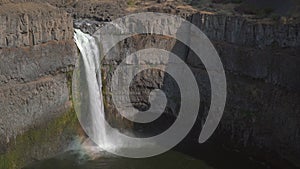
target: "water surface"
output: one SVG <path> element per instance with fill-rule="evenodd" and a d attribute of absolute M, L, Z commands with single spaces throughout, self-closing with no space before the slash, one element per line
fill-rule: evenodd
<path fill-rule="evenodd" d="M 106 154 L 101 155 L 95 159 L 91 159 L 88 155 L 85 155 L 77 151 L 70 151 L 57 156 L 53 158 L 42 161 L 37 162 L 24 168 L 25 169 L 215 169 L 204 162 L 205 161 L 198 160 L 187 155 L 173 151 L 170 151 L 161 155 L 153 157 L 141 159 L 137 159 L 117 157 L 112 155 Z"/>

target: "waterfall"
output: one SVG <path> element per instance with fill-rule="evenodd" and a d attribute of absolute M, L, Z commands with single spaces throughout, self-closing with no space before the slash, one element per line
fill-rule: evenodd
<path fill-rule="evenodd" d="M 79 120 L 80 120 L 81 124 L 84 123 L 83 125 L 88 126 L 88 133 L 92 133 L 97 141 L 99 147 L 105 149 L 112 147 L 113 145 L 109 144 L 110 142 L 106 137 L 107 133 L 105 125 L 105 117 L 103 101 L 102 90 L 102 85 L 100 63 L 100 53 L 98 45 L 96 39 L 88 34 L 86 34 L 75 28 L 75 33 L 74 37 L 78 48 L 80 50 L 81 56 L 80 60 L 82 61 L 81 66 L 80 75 L 76 77 L 79 81 L 79 86 L 80 90 L 72 91 L 75 92 L 79 92 L 80 97 L 84 97 L 82 95 L 86 96 L 81 100 L 86 103 L 87 106 L 84 107 L 82 103 L 81 104 Z"/>
<path fill-rule="evenodd" d="M 164 145 L 158 145 L 155 139 L 149 138 L 137 138 L 132 133 L 125 131 L 127 133 L 122 133 L 117 129 L 112 127 L 106 122 L 104 108 L 102 92 L 102 87 L 100 63 L 100 52 L 97 39 L 90 35 L 84 33 L 79 30 L 75 29 L 75 41 L 81 54 L 79 61 L 79 64 L 77 64 L 73 73 L 72 86 L 72 94 L 74 105 L 74 107 L 80 123 L 86 133 L 91 138 L 84 142 L 79 149 L 83 149 L 89 155 L 94 156 L 95 153 L 102 152 L 107 152 L 122 156 L 139 158 L 142 157 L 148 157 L 147 153 L 151 153 L 154 151 L 160 151 Z M 128 153 L 132 153 L 134 156 L 128 156 Z M 144 155 L 145 151 L 146 155 Z"/>

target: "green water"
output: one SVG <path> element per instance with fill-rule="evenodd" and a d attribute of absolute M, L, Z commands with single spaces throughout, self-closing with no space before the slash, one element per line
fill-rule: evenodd
<path fill-rule="evenodd" d="M 107 153 L 103 153 L 97 154 L 97 158 L 92 158 L 88 155 L 80 151 L 70 151 L 59 155 L 53 158 L 42 161 L 36 162 L 22 169 L 266 169 L 271 168 L 251 160 L 232 156 L 231 154 L 224 154 L 218 151 L 216 152 L 212 152 L 212 156 L 208 155 L 202 159 L 198 157 L 193 157 L 189 155 L 175 151 L 170 151 L 161 155 L 149 158 L 137 159 L 117 157 Z"/>
<path fill-rule="evenodd" d="M 23 169 L 214 169 L 203 161 L 195 159 L 189 156 L 174 151 L 170 151 L 164 154 L 157 156 L 148 158 L 140 159 L 136 159 L 124 158 L 112 156 L 105 155 L 101 157 L 101 156 L 95 159 L 89 159 L 89 157 L 82 155 L 78 152 L 70 151 L 72 152 L 67 152 L 56 157 L 43 161 L 37 162 Z"/>

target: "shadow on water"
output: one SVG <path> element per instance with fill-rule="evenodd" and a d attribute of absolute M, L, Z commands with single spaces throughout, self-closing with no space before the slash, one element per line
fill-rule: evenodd
<path fill-rule="evenodd" d="M 268 169 L 269 167 L 251 159 L 240 153 L 230 151 L 212 143 L 206 143 L 200 146 L 192 144 L 190 140 L 185 140 L 172 150 L 160 155 L 152 157 L 139 159 L 119 157 L 109 153 L 105 152 L 94 146 L 88 146 L 93 144 L 74 146 L 75 149 L 67 151 L 52 158 L 36 162 L 25 167 L 22 169 L 242 169 Z"/>
<path fill-rule="evenodd" d="M 42 161 L 37 162 L 22 169 L 84 169 L 178 169 L 188 168 L 191 169 L 214 169 L 204 162 L 205 161 L 198 160 L 189 156 L 174 151 L 170 151 L 161 155 L 153 157 L 141 159 L 134 159 L 117 157 L 113 156 L 109 156 L 105 155 L 105 156 L 94 159 L 90 159 L 87 155 L 83 157 L 80 152 L 73 151 L 69 151 L 56 157 Z"/>

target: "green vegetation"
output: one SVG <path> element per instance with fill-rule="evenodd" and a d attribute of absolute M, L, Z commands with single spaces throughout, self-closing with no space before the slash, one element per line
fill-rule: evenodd
<path fill-rule="evenodd" d="M 72 85 L 73 71 L 70 71 L 66 73 L 67 80 L 67 84 L 69 92 L 69 100 L 72 101 Z"/>
<path fill-rule="evenodd" d="M 276 14 L 272 13 L 274 14 L 270 14 L 272 15 L 270 16 L 273 21 L 280 21 L 281 17 L 280 15 Z"/>
<path fill-rule="evenodd" d="M 262 17 L 260 18 L 271 16 L 269 15 L 273 13 L 273 9 L 271 8 L 263 8 L 258 10 L 257 9 L 256 14 L 259 16 L 257 17 Z"/>
<path fill-rule="evenodd" d="M 213 3 L 225 3 L 223 4 L 228 3 L 241 3 L 245 0 L 212 0 Z"/>
<path fill-rule="evenodd" d="M 231 0 L 232 3 L 242 3 L 244 1 L 242 0 Z"/>
<path fill-rule="evenodd" d="M 241 117 L 244 118 L 251 119 L 256 117 L 256 113 L 252 111 L 244 110 L 245 111 L 241 111 Z"/>
<path fill-rule="evenodd" d="M 41 157 L 40 154 L 51 153 L 52 149 L 59 150 L 63 145 L 62 141 L 65 141 L 73 139 L 71 137 L 75 136 L 80 128 L 74 108 L 72 106 L 69 111 L 65 113 L 61 116 L 49 122 L 43 127 L 37 127 L 30 130 L 18 136 L 12 141 L 7 145 L 8 148 L 5 154 L 0 154 L 0 169 L 17 169 L 33 161 L 32 157 Z M 72 100 L 72 96 L 71 92 L 72 86 L 72 79 L 73 71 L 66 72 L 67 79 L 67 83 L 69 90 L 70 96 L 70 100 Z"/>
<path fill-rule="evenodd" d="M 61 141 L 65 138 L 69 136 L 75 135 L 79 126 L 76 115 L 73 108 L 71 110 L 60 117 L 48 123 L 47 127 L 41 128 L 36 128 L 28 131 L 21 135 L 17 136 L 15 140 L 10 142 L 8 145 L 8 149 L 6 153 L 0 155 L 0 169 L 16 169 L 27 164 L 28 162 L 34 160 L 30 158 L 34 156 L 39 158 L 39 151 L 46 151 L 42 153 L 49 151 L 51 151 L 51 147 L 55 147 L 58 148 L 58 145 L 62 145 Z"/>
<path fill-rule="evenodd" d="M 136 0 L 128 0 L 127 3 L 128 6 L 134 6 L 136 4 Z"/>

